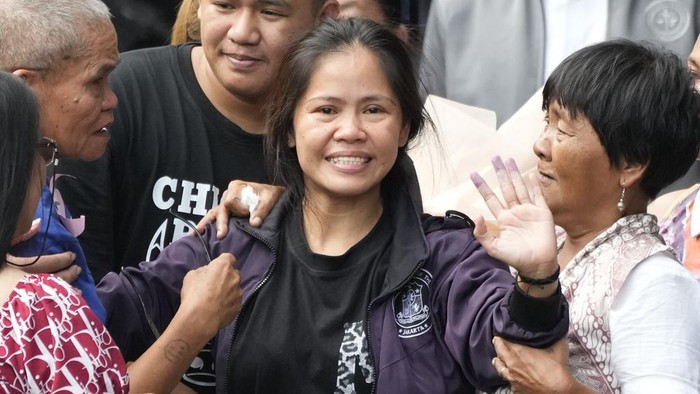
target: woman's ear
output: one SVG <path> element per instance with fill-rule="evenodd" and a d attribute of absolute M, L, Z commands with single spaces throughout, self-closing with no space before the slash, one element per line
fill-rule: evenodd
<path fill-rule="evenodd" d="M 340 8 L 339 3 L 335 0 L 326 0 L 320 9 L 316 17 L 318 22 L 319 21 L 325 18 L 337 18 L 340 12 Z"/>
<path fill-rule="evenodd" d="M 624 160 L 621 166 L 620 186 L 628 188 L 635 185 L 641 181 L 648 167 L 648 163 L 639 163 L 631 164 Z"/>
<path fill-rule="evenodd" d="M 409 44 L 410 42 L 410 32 L 409 28 L 406 24 L 400 23 L 394 30 L 394 32 L 404 43 Z"/>
<path fill-rule="evenodd" d="M 288 147 L 290 148 L 294 148 L 296 145 L 295 139 L 293 135 L 290 135 L 288 138 Z"/>
<path fill-rule="evenodd" d="M 399 147 L 403 147 L 407 144 L 410 131 L 410 124 L 406 123 L 403 127 L 399 135 Z"/>

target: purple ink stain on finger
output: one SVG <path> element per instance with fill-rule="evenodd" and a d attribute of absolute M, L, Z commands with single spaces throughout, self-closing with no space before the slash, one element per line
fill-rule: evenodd
<path fill-rule="evenodd" d="M 510 158 L 508 158 L 505 163 L 507 169 L 512 172 L 519 172 L 519 170 L 517 166 L 517 164 L 514 159 Z"/>
<path fill-rule="evenodd" d="M 502 159 L 500 156 L 496 156 L 491 159 L 492 164 L 496 170 L 499 170 L 504 169 L 504 164 Z"/>

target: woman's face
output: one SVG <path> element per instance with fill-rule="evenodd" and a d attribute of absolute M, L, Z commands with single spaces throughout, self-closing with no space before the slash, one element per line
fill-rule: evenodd
<path fill-rule="evenodd" d="M 15 229 L 14 238 L 25 233 L 30 229 L 38 204 L 45 181 L 46 171 L 46 165 L 39 155 L 37 155 L 34 164 L 30 181 L 29 181 L 27 193 L 24 200 L 24 203 L 16 224 Z"/>
<path fill-rule="evenodd" d="M 608 214 L 619 217 L 616 206 L 621 194 L 622 171 L 612 167 L 601 141 L 588 120 L 580 113 L 576 120 L 571 119 L 568 112 L 556 102 L 551 102 L 547 116 L 548 125 L 533 147 L 535 154 L 539 157 L 538 172 L 545 199 L 554 217 L 555 223 L 566 228 L 566 223 L 584 223 L 587 216 Z"/>
<path fill-rule="evenodd" d="M 354 47 L 327 54 L 318 59 L 318 65 L 312 74 L 308 88 L 296 105 L 294 120 L 295 134 L 289 144 L 296 149 L 300 165 L 304 174 L 306 196 L 310 198 L 314 193 L 333 198 L 355 198 L 375 194 L 379 198 L 380 183 L 394 165 L 400 147 L 406 144 L 408 136 L 408 127 L 402 126 L 402 114 L 399 102 L 375 56 L 364 47 Z"/>

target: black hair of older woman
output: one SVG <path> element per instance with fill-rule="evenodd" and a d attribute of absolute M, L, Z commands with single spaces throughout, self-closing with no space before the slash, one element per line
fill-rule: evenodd
<path fill-rule="evenodd" d="M 684 62 L 671 52 L 658 49 L 649 44 L 619 39 L 593 45 L 578 51 L 564 60 L 552 73 L 543 88 L 543 110 L 548 111 L 549 103 L 557 101 L 575 119 L 581 115 L 587 119 L 599 137 L 612 166 L 617 167 L 624 161 L 633 164 L 649 164 L 641 182 L 641 189 L 650 199 L 655 198 L 661 189 L 685 174 L 697 157 L 700 144 L 700 98 L 694 87 L 694 80 Z"/>
<path fill-rule="evenodd" d="M 28 189 L 36 158 L 36 143 L 38 142 L 39 112 L 36 98 L 28 86 L 19 78 L 9 73 L 0 71 L 0 245 L 0 253 L 5 256 L 9 249 Z"/>
<path fill-rule="evenodd" d="M 389 29 L 370 20 L 362 18 L 350 18 L 348 19 L 326 19 L 300 40 L 293 45 L 283 64 L 279 75 L 284 76 L 273 92 L 268 107 L 266 159 L 273 175 L 274 182 L 284 185 L 290 192 L 292 201 L 302 201 L 304 196 L 303 174 L 296 155 L 296 150 L 288 146 L 288 141 L 294 134 L 294 113 L 298 102 L 307 90 L 313 73 L 325 54 L 361 47 L 368 50 L 376 56 L 393 91 L 398 99 L 402 115 L 402 125 L 409 125 L 408 145 L 399 148 L 399 157 L 390 172 L 382 183 L 382 193 L 386 198 L 386 193 L 392 193 L 410 183 L 407 172 L 402 166 L 398 165 L 411 142 L 430 120 L 423 108 L 416 69 L 412 61 L 410 48 Z"/>

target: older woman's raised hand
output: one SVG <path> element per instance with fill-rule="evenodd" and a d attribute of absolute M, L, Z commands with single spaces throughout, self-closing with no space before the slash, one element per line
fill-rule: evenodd
<path fill-rule="evenodd" d="M 530 278 L 547 278 L 557 270 L 556 240 L 553 219 L 545 201 L 539 182 L 533 174 L 529 177 L 530 188 L 525 183 L 515 163 L 511 158 L 504 163 L 500 157 L 494 157 L 492 162 L 498 178 L 504 201 L 501 201 L 479 174 L 473 173 L 470 177 L 497 221 L 498 235 L 488 231 L 483 216 L 476 217 L 474 234 L 490 255 L 517 269 L 520 275 Z"/>

